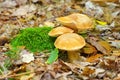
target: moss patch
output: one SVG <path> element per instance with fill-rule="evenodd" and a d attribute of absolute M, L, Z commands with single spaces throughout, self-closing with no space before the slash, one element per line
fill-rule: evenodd
<path fill-rule="evenodd" d="M 14 38 L 11 40 L 11 45 L 14 47 L 21 46 L 25 46 L 26 48 L 27 49 L 32 52 L 38 52 L 46 50 L 49 50 L 50 51 L 54 49 L 54 41 L 55 39 L 49 36 L 48 33 L 52 28 L 50 27 L 39 27 L 41 28 L 37 27 L 33 27 L 35 28 L 28 28 L 21 30 L 19 34 Z"/>

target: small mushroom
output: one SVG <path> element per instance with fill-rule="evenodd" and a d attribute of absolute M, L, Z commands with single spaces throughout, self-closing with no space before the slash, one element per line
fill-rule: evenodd
<path fill-rule="evenodd" d="M 56 20 L 58 21 L 63 25 L 70 28 L 75 30 L 75 31 L 79 32 L 83 31 L 82 32 L 85 30 L 86 30 L 90 29 L 94 27 L 93 25 L 93 21 L 86 15 L 77 13 L 73 13 L 73 14 L 63 17 L 57 18 Z"/>
<path fill-rule="evenodd" d="M 56 37 L 66 33 L 73 33 L 75 31 L 71 29 L 66 27 L 57 27 L 53 29 L 48 33 L 49 36 Z"/>
<path fill-rule="evenodd" d="M 77 61 L 81 58 L 78 56 L 80 56 L 79 54 L 79 50 L 84 47 L 86 43 L 83 37 L 75 33 L 68 33 L 64 34 L 58 37 L 57 38 L 54 44 L 56 48 L 63 50 L 66 50 L 68 53 L 68 57 L 71 63 L 72 62 Z"/>

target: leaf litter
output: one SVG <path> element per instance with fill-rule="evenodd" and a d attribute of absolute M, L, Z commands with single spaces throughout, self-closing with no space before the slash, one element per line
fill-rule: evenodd
<path fill-rule="evenodd" d="M 23 0 L 1 0 L 0 3 L 0 58 L 0 80 L 10 79 L 17 80 L 72 80 L 119 80 L 120 78 L 120 27 L 120 9 L 119 11 L 120 5 L 120 0 L 65 0 Z M 83 36 L 86 42 L 86 45 L 79 51 L 80 60 L 75 63 L 70 63 L 66 54 L 66 51 L 61 50 L 60 49 L 58 55 L 57 53 L 52 56 L 51 54 L 46 51 L 30 53 L 24 46 L 18 48 L 14 48 L 11 52 L 11 48 L 10 42 L 19 32 L 21 30 L 29 27 L 33 27 L 49 26 L 56 27 L 63 26 L 62 24 L 57 21 L 56 22 L 56 18 L 63 17 L 71 14 L 73 13 L 80 13 L 84 14 L 88 16 L 94 20 L 94 29 L 90 30 L 88 30 L 84 33 L 77 33 Z M 49 62 L 50 64 L 45 63 L 48 60 L 53 62 Z M 7 54 L 6 56 L 6 52 L 10 52 Z M 48 57 L 51 56 L 53 57 Z"/>

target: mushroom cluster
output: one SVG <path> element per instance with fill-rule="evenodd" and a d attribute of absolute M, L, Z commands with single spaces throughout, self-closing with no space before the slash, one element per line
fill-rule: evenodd
<path fill-rule="evenodd" d="M 57 18 L 56 20 L 60 22 L 64 27 L 60 26 L 61 27 L 57 27 L 51 30 L 48 34 L 48 35 L 53 37 L 57 37 L 57 39 L 56 39 L 54 44 L 56 48 L 60 49 L 61 50 L 66 50 L 68 54 L 69 61 L 71 62 L 78 61 L 80 58 L 80 54 L 79 56 L 80 52 L 78 51 L 86 45 L 85 39 L 80 35 L 76 33 L 81 32 L 85 30 L 87 30 L 93 28 L 93 24 L 91 19 L 87 16 L 83 14 L 75 13 L 72 14 L 64 17 Z"/>
<path fill-rule="evenodd" d="M 70 61 L 71 62 L 77 61 L 81 58 L 78 57 L 80 56 L 79 53 L 79 49 L 80 49 L 85 46 L 86 43 L 83 37 L 75 33 L 67 33 L 65 34 L 64 34 L 58 37 L 55 42 L 54 44 L 56 48 L 63 50 L 66 50 L 68 54 L 68 58 Z"/>

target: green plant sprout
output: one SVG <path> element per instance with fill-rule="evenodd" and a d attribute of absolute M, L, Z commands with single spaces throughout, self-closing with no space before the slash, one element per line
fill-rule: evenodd
<path fill-rule="evenodd" d="M 28 28 L 21 30 L 19 34 L 14 38 L 11 40 L 11 45 L 14 47 L 21 46 L 25 46 L 25 48 L 32 52 L 37 52 L 46 51 L 44 50 L 52 51 L 54 48 L 54 42 L 55 38 L 49 36 L 48 33 L 52 28 L 53 27 L 49 27 L 43 26 L 45 27 L 40 27 Z"/>
<path fill-rule="evenodd" d="M 56 60 L 58 59 L 58 55 L 59 51 L 56 47 L 53 51 L 51 51 L 50 55 L 46 62 L 47 64 L 51 64 Z"/>

